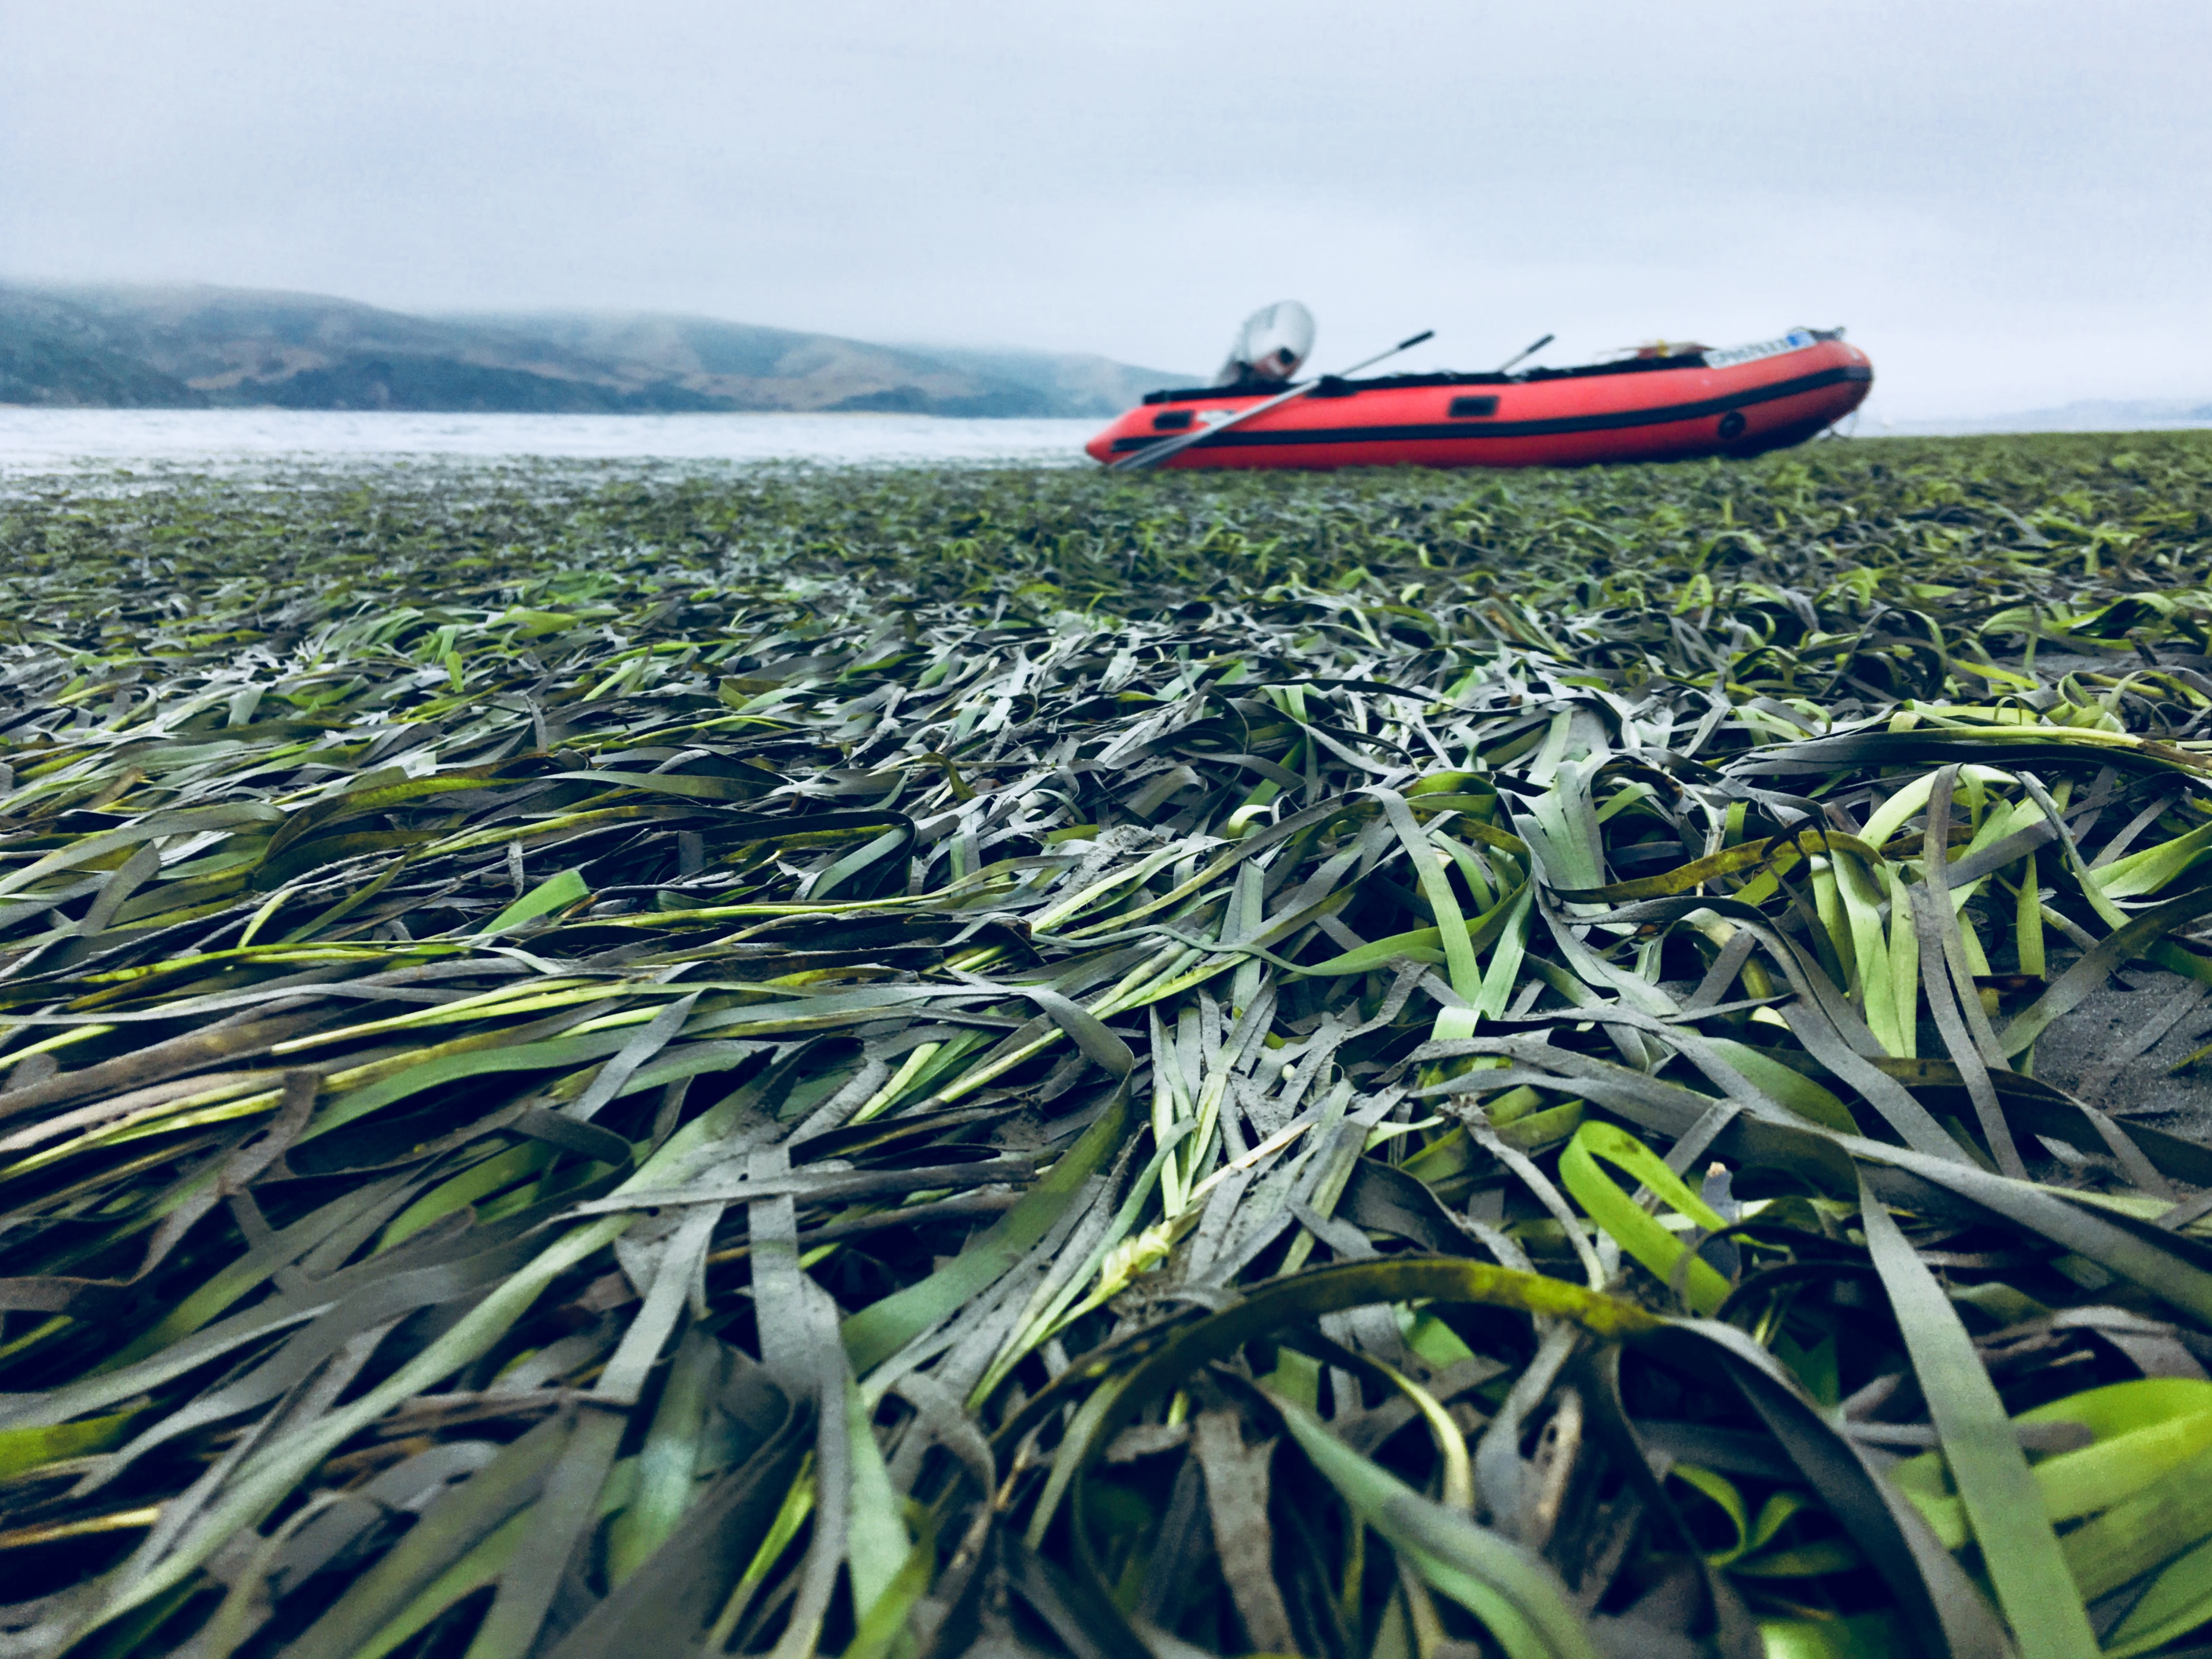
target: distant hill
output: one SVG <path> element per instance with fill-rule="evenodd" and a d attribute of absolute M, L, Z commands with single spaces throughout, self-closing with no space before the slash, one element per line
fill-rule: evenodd
<path fill-rule="evenodd" d="M 77 308 L 36 293 L 0 287 L 0 402 L 105 406 L 191 406 L 207 400 L 180 380 L 118 348 L 97 322 Z"/>
<path fill-rule="evenodd" d="M 2212 426 L 2212 401 L 2195 400 L 2079 400 L 2058 407 L 1984 417 L 1902 421 L 1881 424 L 1876 430 L 1903 435 L 1937 436 L 2041 432 L 2092 432 L 2190 429 Z"/>
<path fill-rule="evenodd" d="M 970 417 L 1103 417 L 1120 412 L 1149 389 L 1188 378 L 1079 355 L 885 345 L 690 316 L 611 314 L 416 316 L 327 296 L 206 287 L 0 286 L 0 404 L 155 407 L 243 406 L 436 412 L 650 412 L 732 411 L 868 411 Z"/>

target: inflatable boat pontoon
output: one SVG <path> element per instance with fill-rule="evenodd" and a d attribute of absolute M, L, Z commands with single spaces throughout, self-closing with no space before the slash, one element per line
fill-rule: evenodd
<path fill-rule="evenodd" d="M 1776 339 L 1726 351 L 1697 350 L 1567 369 L 1534 369 L 1515 374 L 1407 374 L 1350 380 L 1325 376 L 1301 395 L 1178 451 L 1164 466 L 1327 470 L 1354 466 L 1494 467 L 1561 466 L 1757 454 L 1806 441 L 1850 413 L 1867 397 L 1874 375 L 1868 357 L 1834 331 L 1800 329 Z M 1109 463 L 1202 429 L 1279 394 L 1280 387 L 1240 386 L 1154 392 L 1085 446 L 1095 460 Z"/>

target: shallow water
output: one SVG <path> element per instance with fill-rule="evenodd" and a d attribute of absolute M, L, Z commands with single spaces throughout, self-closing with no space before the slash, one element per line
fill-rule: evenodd
<path fill-rule="evenodd" d="M 1088 464 L 1080 444 L 1105 423 L 1093 419 L 970 420 L 905 415 L 753 413 L 644 415 L 449 414 L 259 409 L 177 410 L 52 409 L 0 406 L 0 476 L 132 470 L 252 471 L 268 466 L 376 464 L 410 458 L 656 460 L 710 463 L 804 463 L 836 466 Z"/>

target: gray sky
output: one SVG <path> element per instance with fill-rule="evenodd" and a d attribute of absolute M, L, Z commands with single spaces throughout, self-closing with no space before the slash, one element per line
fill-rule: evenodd
<path fill-rule="evenodd" d="M 1439 339 L 1406 366 L 1487 367 L 1548 329 L 1558 363 L 1657 336 L 1728 344 L 1841 321 L 1877 363 L 1877 411 L 1893 419 L 1997 412 L 2089 398 L 2212 397 L 2212 8 L 2197 0 L 1845 3 L 1311 3 L 1286 0 L 767 4 L 731 0 L 0 0 L 0 271 L 14 276 L 203 281 L 331 292 L 403 308 L 674 309 L 866 338 L 1090 350 L 1151 366 L 1208 371 L 1248 310 L 1287 295 L 1314 308 L 1324 368 L 1429 326 Z"/>

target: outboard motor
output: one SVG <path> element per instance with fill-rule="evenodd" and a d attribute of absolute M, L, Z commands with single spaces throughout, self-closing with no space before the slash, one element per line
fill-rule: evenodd
<path fill-rule="evenodd" d="M 1214 384 L 1224 387 L 1248 383 L 1278 386 L 1291 380 L 1310 351 L 1316 332 L 1312 314 L 1298 302 L 1285 299 L 1255 312 L 1241 327 Z"/>

